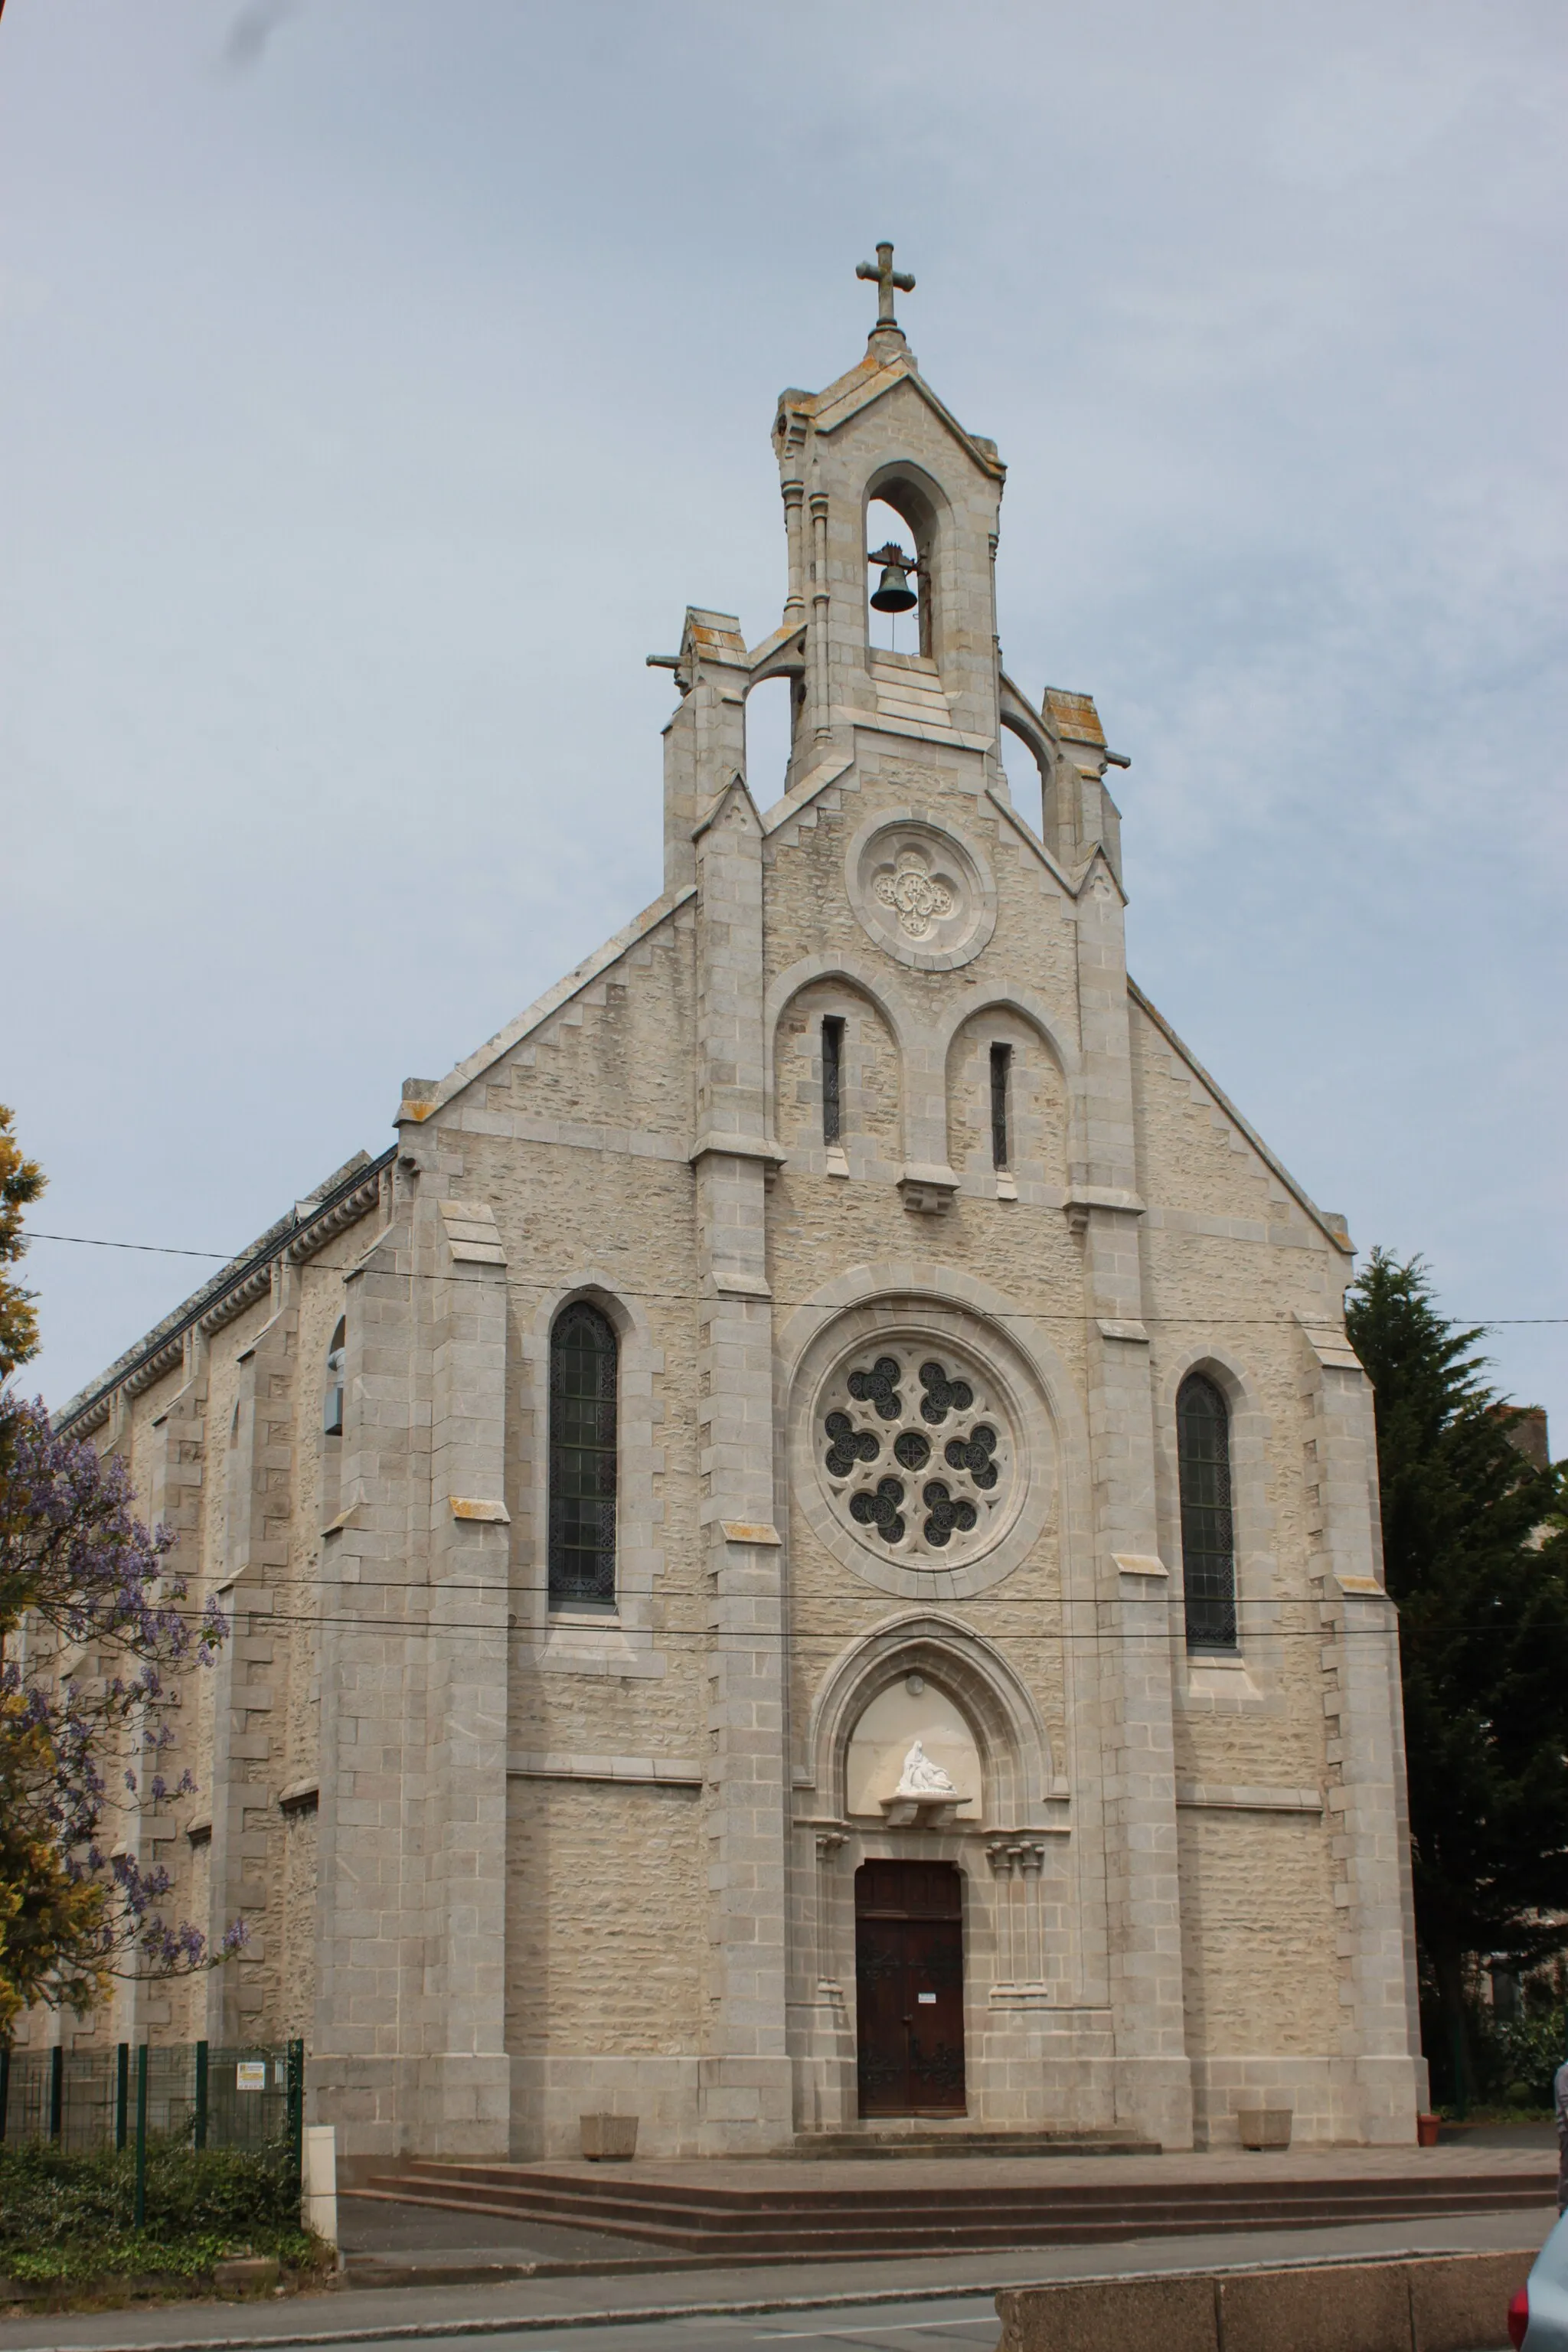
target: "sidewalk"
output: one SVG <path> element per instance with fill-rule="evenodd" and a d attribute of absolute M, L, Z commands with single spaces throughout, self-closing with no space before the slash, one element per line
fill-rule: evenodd
<path fill-rule="evenodd" d="M 713 2315 L 821 2309 L 988 2294 L 1002 2286 L 1071 2279 L 1151 2275 L 1382 2255 L 1537 2249 L 1556 2219 L 1553 2204 L 1535 2212 L 1275 2231 L 1262 2231 L 1130 2242 L 1116 2245 L 877 2261 L 796 2262 L 742 2268 L 531 2279 L 496 2285 L 336 2292 L 258 2304 L 192 2304 L 80 2316 L 48 2316 L 0 2323 L 0 2352 L 237 2352 L 305 2345 L 408 2343 L 433 2337 L 497 2336 Z"/>

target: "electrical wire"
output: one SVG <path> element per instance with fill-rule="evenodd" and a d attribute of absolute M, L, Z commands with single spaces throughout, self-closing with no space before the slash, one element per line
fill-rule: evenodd
<path fill-rule="evenodd" d="M 552 1622 L 525 1622 L 509 1607 L 505 1627 L 496 1619 L 436 1621 L 370 1614 L 335 1615 L 323 1612 L 253 1608 L 231 1601 L 226 1612 L 229 1638 L 239 1617 L 250 1621 L 245 1639 L 259 1639 L 271 1625 L 384 1634 L 411 1640 L 453 1634 L 544 1636 Z M 821 1629 L 809 1625 L 758 1630 L 685 1626 L 631 1629 L 646 1634 L 650 1649 L 684 1642 L 749 1654 L 769 1647 L 837 1651 L 853 1640 L 872 1641 L 884 1633 L 899 1633 L 900 1625 L 882 1622 L 858 1628 Z M 986 1644 L 1001 1648 L 1089 1642 L 1102 1645 L 1146 1643 L 1161 1636 L 1100 1623 L 1084 1629 L 1056 1625 L 1029 1632 L 993 1630 L 981 1625 L 965 1628 Z M 1386 1622 L 1374 1625 L 1254 1626 L 1252 1638 L 1258 1642 L 1312 1641 L 1323 1644 L 1361 1636 L 1384 1642 L 1393 1630 Z M 1516 1634 L 1517 1624 L 1498 1620 L 1427 1628 L 1401 1620 L 1401 1633 L 1443 1639 L 1462 1634 Z M 1335 1601 L 1304 1594 L 1293 1600 L 1247 1601 L 1237 1596 L 1238 1612 L 1248 1607 L 1280 1611 L 1336 1608 Z M 1106 1596 L 1085 1595 L 1063 1605 L 1081 1610 L 1139 1605 Z M 204 1613 L 185 1608 L 174 1612 L 197 1630 Z M 430 1596 L 447 1588 L 426 1584 L 407 1589 Z M 579 1633 L 592 1630 L 578 1621 L 566 1630 Z M 606 1621 L 606 1632 L 617 1634 L 626 1629 Z M 1172 1613 L 1180 1606 L 1173 1595 Z M 943 1605 L 934 1595 L 931 1606 Z"/>
<path fill-rule="evenodd" d="M 47 1233 L 34 1229 L 24 1238 L 105 1248 L 211 1259 L 222 1264 L 244 1264 L 244 1253 L 237 1255 Z M 1299 1328 L 1297 1316 L 1155 1315 L 1142 1313 L 1135 1318 L 1144 1323 Z M 1096 1320 L 1098 1310 L 998 1309 L 988 1312 L 987 1320 L 1077 1323 Z M 1568 1315 L 1532 1317 L 1449 1318 L 1459 1324 L 1473 1322 L 1485 1328 L 1568 1325 Z M 616 1286 L 625 1297 L 648 1302 L 704 1304 L 706 1295 L 697 1290 L 649 1290 L 626 1284 Z M 509 1287 L 552 1291 L 556 1284 L 520 1275 L 508 1268 Z M 776 1294 L 764 1303 L 786 1308 L 827 1306 L 816 1297 L 791 1297 Z M 398 1280 L 444 1281 L 451 1278 L 447 1274 L 400 1269 L 395 1276 Z M 1327 1319 L 1333 1319 L 1332 1304 L 1327 1302 Z"/>

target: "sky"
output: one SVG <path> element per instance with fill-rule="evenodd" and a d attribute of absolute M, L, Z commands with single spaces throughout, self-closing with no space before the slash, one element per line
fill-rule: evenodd
<path fill-rule="evenodd" d="M 752 644 L 778 622 L 785 548 L 769 432 L 779 389 L 826 385 L 859 358 L 874 302 L 853 268 L 885 236 L 919 283 L 899 311 L 928 381 L 1009 463 L 997 576 L 1005 661 L 1024 688 L 1091 691 L 1119 751 L 1133 975 L 1301 1183 L 1370 1246 L 1425 1255 L 1446 1312 L 1480 1322 L 1504 1392 L 1545 1405 L 1568 1452 L 1568 1279 L 1564 1038 L 1564 220 L 1568 20 L 1558 0 L 794 0 L 790 9 L 668 1 L 10 0 L 0 24 L 0 1095 L 50 1180 L 33 1226 L 141 1250 L 37 1240 L 26 1260 L 46 1340 L 26 1380 L 58 1405 L 193 1288 L 207 1268 L 156 1250 L 236 1251 L 357 1150 L 384 1147 L 405 1075 L 439 1076 L 659 893 L 664 671 L 688 603 L 737 612 Z"/>

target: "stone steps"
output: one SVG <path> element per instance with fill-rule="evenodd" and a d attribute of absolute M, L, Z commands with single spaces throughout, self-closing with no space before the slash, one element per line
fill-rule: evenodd
<path fill-rule="evenodd" d="M 684 2252 L 751 2257 L 800 2253 L 860 2255 L 926 2250 L 1088 2244 L 1145 2236 L 1436 2218 L 1451 2214 L 1536 2210 L 1555 2200 L 1555 2171 L 1293 2179 L 1143 2180 L 1130 2182 L 921 2187 L 759 2185 L 753 2188 L 645 2177 L 622 2168 L 593 2175 L 540 2166 L 463 2165 L 430 2161 L 372 2180 L 370 2188 L 403 2201 L 575 2226 Z"/>
<path fill-rule="evenodd" d="M 872 655 L 871 676 L 877 692 L 879 715 L 895 718 L 920 726 L 943 730 L 952 730 L 952 716 L 934 662 L 892 661 Z"/>
<path fill-rule="evenodd" d="M 1131 2131 L 1108 2130 L 987 2132 L 937 2129 L 915 2132 L 816 2133 L 797 2135 L 794 2155 L 815 2159 L 829 2158 L 1028 2156 L 1159 2155 L 1159 2143 L 1140 2138 Z"/>

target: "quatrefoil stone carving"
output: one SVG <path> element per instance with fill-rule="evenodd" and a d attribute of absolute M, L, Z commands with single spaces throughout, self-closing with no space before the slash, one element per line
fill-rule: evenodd
<path fill-rule="evenodd" d="M 954 895 L 946 885 L 932 878 L 918 852 L 906 848 L 900 851 L 895 872 L 877 877 L 874 886 L 876 897 L 896 913 L 901 929 L 911 939 L 922 940 L 931 933 L 934 920 L 952 913 Z"/>
<path fill-rule="evenodd" d="M 935 818 L 909 810 L 885 812 L 866 821 L 846 853 L 846 884 L 849 899 L 865 929 L 885 952 L 921 970 L 951 970 L 969 961 L 986 944 L 996 919 L 994 883 L 986 862 L 976 847 Z"/>

